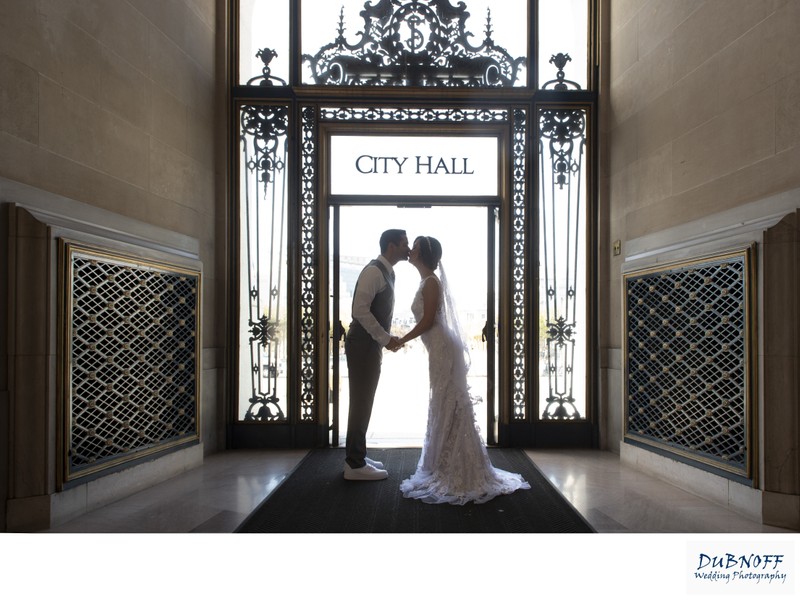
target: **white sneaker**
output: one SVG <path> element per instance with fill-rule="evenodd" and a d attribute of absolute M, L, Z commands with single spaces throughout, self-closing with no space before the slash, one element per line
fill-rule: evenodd
<path fill-rule="evenodd" d="M 388 472 L 377 468 L 369 464 L 365 464 L 363 467 L 354 469 L 347 464 L 345 464 L 344 473 L 344 478 L 347 480 L 356 480 L 365 481 L 386 479 L 388 476 Z"/>
<path fill-rule="evenodd" d="M 378 469 L 384 469 L 384 465 L 381 461 L 377 461 L 366 457 L 365 458 L 366 463 Z"/>

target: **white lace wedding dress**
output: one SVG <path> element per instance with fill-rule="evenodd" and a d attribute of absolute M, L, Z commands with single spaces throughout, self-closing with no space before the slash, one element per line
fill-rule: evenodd
<path fill-rule="evenodd" d="M 501 494 L 509 494 L 519 489 L 529 489 L 530 485 L 520 475 L 495 468 L 491 463 L 477 427 L 467 381 L 467 363 L 460 335 L 445 324 L 444 312 L 440 301 L 434 325 L 421 336 L 429 357 L 430 393 L 427 428 L 420 460 L 415 473 L 401 483 L 400 489 L 406 498 L 418 499 L 427 503 L 446 503 L 462 505 L 468 502 L 484 503 Z M 415 318 L 419 321 L 423 313 L 422 280 L 411 306 Z"/>

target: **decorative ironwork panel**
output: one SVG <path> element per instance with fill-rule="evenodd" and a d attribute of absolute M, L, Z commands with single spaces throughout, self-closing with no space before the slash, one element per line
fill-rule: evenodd
<path fill-rule="evenodd" d="M 301 345 L 300 351 L 301 365 L 300 418 L 304 421 L 312 421 L 315 417 L 317 363 L 316 361 L 318 321 L 316 317 L 317 249 L 317 200 L 316 193 L 317 171 L 317 121 L 316 108 L 306 106 L 302 111 L 302 165 L 301 184 L 302 192 L 301 203 L 300 262 L 301 270 L 300 275 L 301 295 L 300 299 Z"/>
<path fill-rule="evenodd" d="M 242 255 L 240 322 L 240 373 L 238 418 L 245 421 L 281 422 L 287 419 L 287 219 L 288 215 L 286 175 L 288 110 L 287 106 L 254 105 L 242 107 L 240 115 L 240 140 L 242 151 L 240 208 L 241 251 Z"/>
<path fill-rule="evenodd" d="M 538 114 L 539 122 L 540 190 L 539 206 L 540 324 L 540 388 L 541 418 L 549 420 L 573 420 L 585 418 L 586 394 L 586 335 L 589 329 L 586 319 L 586 263 L 585 230 L 587 223 L 583 163 L 586 141 L 586 111 L 582 109 L 541 109 Z"/>
<path fill-rule="evenodd" d="M 527 395 L 526 391 L 527 357 L 527 345 L 525 332 L 526 312 L 526 248 L 527 196 L 526 179 L 528 170 L 526 149 L 528 137 L 527 126 L 527 111 L 519 109 L 514 111 L 513 134 L 513 155 L 512 246 L 513 265 L 512 272 L 513 289 L 512 304 L 513 317 L 512 324 L 512 334 L 513 338 L 512 355 L 513 366 L 512 377 L 513 395 L 513 420 L 523 420 L 527 418 Z"/>
<path fill-rule="evenodd" d="M 748 436 L 750 407 L 749 386 L 750 289 L 749 250 L 739 253 L 657 270 L 626 274 L 625 279 L 626 313 L 626 436 L 741 475 L 747 475 L 750 462 Z"/>
<path fill-rule="evenodd" d="M 65 376 L 66 480 L 75 479 L 166 448 L 198 439 L 198 376 L 199 334 L 198 327 L 200 274 L 168 265 L 145 264 L 132 258 L 66 244 L 67 273 L 65 291 L 65 321 L 66 359 Z"/>
<path fill-rule="evenodd" d="M 564 69 L 568 62 L 572 61 L 571 55 L 563 53 L 558 53 L 551 56 L 549 63 L 555 66 L 557 70 L 556 79 L 547 81 L 542 84 L 542 89 L 551 89 L 559 92 L 574 90 L 581 90 L 581 85 L 574 81 L 566 79 L 566 75 Z"/>
<path fill-rule="evenodd" d="M 261 75 L 253 77 L 246 82 L 246 85 L 253 85 L 257 84 L 262 87 L 284 86 L 287 85 L 286 81 L 273 75 L 272 74 L 271 63 L 278 55 L 276 51 L 270 48 L 263 48 L 256 53 L 256 57 L 262 62 Z"/>
<path fill-rule="evenodd" d="M 320 112 L 322 121 L 373 122 L 409 122 L 438 123 L 501 123 L 508 122 L 509 116 L 509 111 L 504 109 L 467 109 L 449 108 L 445 109 L 423 108 L 377 107 L 362 108 L 344 107 L 323 107 Z"/>
<path fill-rule="evenodd" d="M 465 22 L 470 15 L 465 1 L 453 6 L 449 0 L 380 0 L 365 3 L 360 15 L 364 19 L 355 43 L 348 43 L 345 34 L 344 8 L 340 11 L 335 39 L 322 47 L 313 55 L 303 54 L 303 60 L 309 66 L 313 82 L 319 85 L 355 86 L 478 87 L 507 87 L 525 84 L 527 57 L 514 58 L 492 38 L 493 25 L 491 8 L 487 9 L 482 42 L 474 47 L 469 39 L 477 37 L 465 29 Z"/>

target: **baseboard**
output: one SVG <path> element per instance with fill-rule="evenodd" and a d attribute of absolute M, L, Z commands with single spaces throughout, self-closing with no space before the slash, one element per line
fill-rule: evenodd
<path fill-rule="evenodd" d="M 27 532 L 44 531 L 63 524 L 77 517 L 165 481 L 182 473 L 202 465 L 203 461 L 203 444 L 199 443 L 170 453 L 157 459 L 128 468 L 68 489 L 62 492 L 32 497 L 9 499 L 7 506 L 7 532 Z"/>
<path fill-rule="evenodd" d="M 760 523 L 764 523 L 762 503 L 763 499 L 762 491 L 707 471 L 627 443 L 623 441 L 620 445 L 620 460 L 626 465 L 685 490 Z"/>

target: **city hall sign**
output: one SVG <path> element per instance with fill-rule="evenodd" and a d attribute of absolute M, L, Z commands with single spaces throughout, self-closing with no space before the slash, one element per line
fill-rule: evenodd
<path fill-rule="evenodd" d="M 365 195 L 396 196 L 462 196 L 473 197 L 498 195 L 498 138 L 494 136 L 399 136 L 377 135 L 332 135 L 330 139 L 330 190 L 332 195 L 355 196 Z"/>
<path fill-rule="evenodd" d="M 469 167 L 469 157 L 435 157 L 431 155 L 423 156 L 418 155 L 414 157 L 405 156 L 401 157 L 393 156 L 374 156 L 366 154 L 358 157 L 355 164 L 356 170 L 362 174 L 386 174 L 395 173 L 401 176 L 409 158 L 414 158 L 408 168 L 418 175 L 424 174 L 431 175 L 474 175 L 475 171 Z"/>

